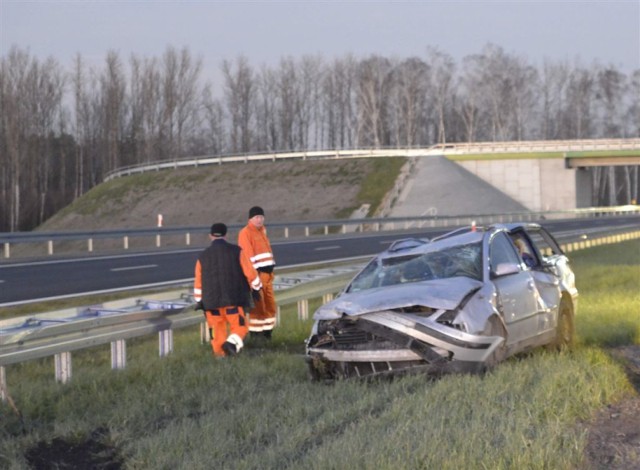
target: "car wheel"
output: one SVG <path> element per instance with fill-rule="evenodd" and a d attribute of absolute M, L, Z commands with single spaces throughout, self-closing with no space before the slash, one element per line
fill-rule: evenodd
<path fill-rule="evenodd" d="M 487 336 L 501 336 L 504 340 L 492 353 L 485 362 L 485 371 L 489 371 L 506 359 L 507 355 L 506 337 L 507 335 L 504 326 L 496 316 L 490 318 L 487 328 L 485 330 Z"/>
<path fill-rule="evenodd" d="M 569 300 L 563 297 L 560 303 L 558 314 L 558 319 L 556 329 L 556 334 L 553 346 L 556 350 L 569 349 L 573 346 L 574 340 L 574 333 L 573 310 L 571 303 Z"/>

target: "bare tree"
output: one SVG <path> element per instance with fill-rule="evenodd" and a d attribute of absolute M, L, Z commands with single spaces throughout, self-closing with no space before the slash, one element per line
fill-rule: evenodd
<path fill-rule="evenodd" d="M 116 51 L 109 51 L 106 57 L 105 69 L 100 78 L 101 92 L 101 103 L 103 120 L 103 138 L 104 146 L 103 151 L 105 156 L 103 168 L 109 171 L 119 167 L 121 163 L 120 158 L 120 144 L 123 137 L 125 109 L 125 79 L 121 61 Z"/>
<path fill-rule="evenodd" d="M 562 138 L 569 139 L 582 139 L 590 136 L 595 137 L 592 131 L 594 87 L 594 80 L 593 73 L 576 65 L 570 75 L 567 96 L 568 118 L 566 122 L 568 129 L 567 134 Z"/>
<path fill-rule="evenodd" d="M 374 55 L 368 59 L 361 61 L 358 68 L 357 95 L 358 140 L 356 145 L 363 146 L 371 146 L 379 148 L 388 143 L 385 135 L 391 133 L 386 121 L 388 116 L 387 97 L 392 89 L 392 74 L 393 66 L 390 60 Z"/>
<path fill-rule="evenodd" d="M 74 60 L 73 69 L 71 80 L 73 92 L 74 104 L 74 131 L 77 143 L 75 152 L 74 165 L 73 193 L 75 198 L 80 196 L 84 193 L 85 185 L 85 168 L 86 148 L 88 144 L 90 116 L 90 105 L 87 89 L 87 81 L 86 72 L 83 60 L 79 53 Z"/>
<path fill-rule="evenodd" d="M 228 61 L 223 61 L 222 70 L 225 81 L 224 88 L 226 103 L 231 120 L 230 139 L 231 151 L 237 153 L 249 152 L 252 148 L 252 124 L 254 113 L 256 86 L 253 70 L 245 57 L 240 56 L 236 60 L 235 67 Z"/>
<path fill-rule="evenodd" d="M 296 149 L 295 127 L 296 107 L 298 103 L 297 88 L 299 81 L 296 73 L 297 67 L 292 58 L 285 58 L 280 61 L 280 65 L 276 74 L 277 88 L 277 110 L 279 132 L 283 146 L 282 150 L 292 150 Z"/>
<path fill-rule="evenodd" d="M 425 114 L 427 106 L 429 78 L 430 74 L 429 66 L 419 58 L 410 58 L 398 64 L 394 69 L 395 83 L 394 94 L 389 99 L 392 111 L 395 131 L 394 132 L 396 145 L 412 147 L 420 142 L 418 135 L 421 127 L 425 126 Z"/>
<path fill-rule="evenodd" d="M 218 100 L 213 98 L 210 86 L 206 86 L 203 91 L 204 120 L 207 124 L 206 141 L 206 145 L 210 154 L 217 155 L 224 153 L 227 147 L 226 141 L 224 108 L 222 103 Z"/>
<path fill-rule="evenodd" d="M 356 70 L 357 64 L 353 56 L 348 56 L 344 59 L 335 60 L 328 68 L 323 78 L 322 87 L 322 99 L 321 103 L 323 120 L 326 131 L 326 139 L 324 143 L 330 148 L 347 148 L 355 144 L 355 123 L 357 119 L 355 111 Z"/>
<path fill-rule="evenodd" d="M 256 132 L 255 139 L 257 148 L 263 149 L 266 151 L 276 151 L 283 148 L 280 143 L 281 137 L 279 132 L 277 104 L 278 98 L 276 73 L 270 68 L 263 66 L 257 79 L 256 94 Z"/>
<path fill-rule="evenodd" d="M 543 63 L 541 84 L 542 106 L 540 128 L 541 126 L 541 137 L 546 140 L 557 139 L 561 139 L 564 132 L 563 127 L 565 119 L 566 107 L 566 98 L 569 75 L 569 68 L 568 64 L 564 62 L 554 63 L 548 60 Z"/>
<path fill-rule="evenodd" d="M 622 122 L 624 106 L 624 97 L 626 86 L 626 77 L 616 69 L 610 67 L 598 70 L 596 77 L 596 102 L 601 109 L 600 114 L 602 134 L 607 137 L 620 137 L 624 126 Z"/>
<path fill-rule="evenodd" d="M 0 103 L 2 110 L 1 116 L 2 122 L 2 168 L 8 170 L 3 172 L 2 191 L 4 204 L 3 208 L 8 206 L 8 212 L 5 216 L 7 228 L 11 231 L 16 231 L 21 225 L 21 215 L 22 171 L 26 158 L 26 142 L 29 131 L 28 126 L 28 111 L 25 98 L 28 94 L 26 83 L 31 59 L 29 53 L 14 46 L 10 50 L 6 58 L 2 60 L 0 68 Z"/>
<path fill-rule="evenodd" d="M 179 158 L 184 156 L 184 139 L 190 137 L 200 123 L 200 104 L 199 99 L 201 95 L 201 91 L 198 86 L 199 79 L 202 68 L 202 59 L 193 59 L 187 48 L 183 48 L 180 53 L 177 81 L 175 117 L 177 140 L 177 147 L 175 157 Z"/>
<path fill-rule="evenodd" d="M 447 140 L 445 118 L 447 111 L 451 106 L 452 93 L 451 89 L 455 68 L 453 59 L 448 55 L 434 48 L 428 48 L 428 62 L 431 67 L 431 88 L 433 92 L 435 107 L 437 114 L 437 143 L 445 143 Z"/>
<path fill-rule="evenodd" d="M 164 103 L 162 92 L 162 78 L 157 59 L 146 59 L 142 71 L 142 78 L 141 97 L 143 109 L 143 126 L 145 138 L 142 154 L 142 161 L 149 162 L 156 160 L 160 160 L 162 156 L 161 149 L 163 145 L 163 131 L 164 113 L 163 109 Z"/>
<path fill-rule="evenodd" d="M 473 55 L 465 58 L 463 62 L 463 72 L 459 79 L 459 101 L 458 112 L 464 124 L 465 132 L 465 140 L 468 142 L 473 142 L 484 136 L 480 125 L 484 120 L 480 120 L 482 101 L 482 82 L 483 78 L 480 65 L 481 59 L 479 56 Z"/>
<path fill-rule="evenodd" d="M 315 115 L 319 106 L 319 91 L 322 78 L 322 61 L 320 57 L 308 56 L 304 56 L 299 64 L 300 74 L 299 72 L 298 77 L 296 112 L 296 118 L 295 122 L 296 126 L 297 144 L 300 149 L 310 149 L 309 135 L 312 124 L 312 120 Z"/>
<path fill-rule="evenodd" d="M 48 58 L 41 67 L 34 63 L 32 68 L 33 80 L 30 84 L 33 88 L 29 94 L 32 100 L 30 104 L 35 122 L 34 133 L 40 137 L 32 158 L 39 160 L 39 164 L 34 162 L 33 168 L 36 169 L 36 186 L 38 193 L 38 203 L 37 224 L 42 223 L 45 219 L 45 209 L 49 191 L 49 187 L 52 179 L 61 176 L 53 161 L 52 148 L 52 142 L 56 126 L 56 120 L 61 114 L 62 99 L 65 85 L 65 77 L 59 64 L 54 58 Z"/>
<path fill-rule="evenodd" d="M 626 137 L 636 136 L 640 136 L 640 69 L 633 71 L 629 79 L 628 100 L 628 107 L 624 121 L 626 123 L 625 130 Z M 629 187 L 630 187 L 629 202 L 635 204 L 640 200 L 639 195 L 639 189 L 640 183 L 638 174 L 640 166 L 636 165 L 628 168 L 630 182 Z"/>

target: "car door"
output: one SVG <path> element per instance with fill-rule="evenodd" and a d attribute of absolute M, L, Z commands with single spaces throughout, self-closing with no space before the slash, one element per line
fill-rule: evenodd
<path fill-rule="evenodd" d="M 541 298 L 541 311 L 539 315 L 538 327 L 540 334 L 555 330 L 557 309 L 561 299 L 562 292 L 561 282 L 563 277 L 567 277 L 566 273 L 574 274 L 566 265 L 567 259 L 553 237 L 543 228 L 539 226 L 531 226 L 522 234 L 528 241 L 540 262 L 532 268 L 532 274 Z M 572 277 L 569 282 L 575 287 Z"/>
<path fill-rule="evenodd" d="M 514 245 L 505 232 L 497 232 L 490 241 L 489 254 L 489 259 L 492 281 L 496 287 L 497 297 L 496 302 L 498 310 L 502 313 L 507 330 L 508 335 L 507 344 L 512 345 L 537 335 L 539 329 L 538 322 L 538 314 L 540 310 L 540 296 L 530 270 L 524 268 L 519 255 Z"/>

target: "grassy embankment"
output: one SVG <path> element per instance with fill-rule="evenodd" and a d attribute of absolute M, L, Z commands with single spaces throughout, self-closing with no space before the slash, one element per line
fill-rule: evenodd
<path fill-rule="evenodd" d="M 169 358 L 157 358 L 157 338 L 130 342 L 127 370 L 110 371 L 108 346 L 74 355 L 74 377 L 67 386 L 54 383 L 52 358 L 6 368 L 9 389 L 23 420 L 6 405 L 0 405 L 0 468 L 22 468 L 24 457 L 36 443 L 60 438 L 79 446 L 88 440 L 106 446 L 101 457 L 120 462 L 124 468 L 331 468 L 548 469 L 580 468 L 587 436 L 577 423 L 605 405 L 637 393 L 619 364 L 606 352 L 608 347 L 640 343 L 639 293 L 640 267 L 640 240 L 613 245 L 593 248 L 572 254 L 581 295 L 577 320 L 578 344 L 573 352 L 554 353 L 542 351 L 509 360 L 485 376 L 458 375 L 430 381 L 420 376 L 369 384 L 348 382 L 328 386 L 309 382 L 300 352 L 311 323 L 297 321 L 294 311 L 287 311 L 271 345 L 263 350 L 249 344 L 243 356 L 232 360 L 213 360 L 207 345 L 200 345 L 198 328 L 175 333 L 175 352 Z"/>

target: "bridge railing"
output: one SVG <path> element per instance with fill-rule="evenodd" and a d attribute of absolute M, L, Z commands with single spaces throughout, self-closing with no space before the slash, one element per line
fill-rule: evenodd
<path fill-rule="evenodd" d="M 520 152 L 532 152 L 608 150 L 635 150 L 640 149 L 640 139 L 586 139 L 582 140 L 533 141 L 482 142 L 472 143 L 445 143 L 422 148 L 400 148 L 340 149 L 282 152 L 268 152 L 249 154 L 208 155 L 196 156 L 138 164 L 118 168 L 107 173 L 104 179 L 105 182 L 115 178 L 152 171 L 228 163 L 245 163 L 257 161 L 270 161 L 300 159 L 338 159 L 384 157 L 413 157 L 467 153 Z"/>
<path fill-rule="evenodd" d="M 44 232 L 37 231 L 27 232 L 0 232 L 0 237 L 4 258 L 72 253 L 101 251 L 128 250 L 133 247 L 133 240 L 137 240 L 135 247 L 141 249 L 148 249 L 206 244 L 209 226 L 182 226 L 178 227 L 164 227 L 79 231 Z M 349 219 L 272 223 L 267 224 L 271 240 L 295 238 L 316 237 L 354 232 L 397 231 L 426 228 L 455 227 L 474 223 L 481 225 L 497 223 L 520 222 L 627 215 L 640 214 L 640 205 L 629 205 L 625 206 L 584 208 L 564 211 L 524 212 L 447 216 L 429 215 L 417 217 Z M 242 228 L 243 224 L 228 225 L 230 235 Z"/>

